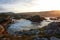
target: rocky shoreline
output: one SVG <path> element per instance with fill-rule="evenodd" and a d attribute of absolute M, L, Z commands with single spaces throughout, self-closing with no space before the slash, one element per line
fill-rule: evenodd
<path fill-rule="evenodd" d="M 15 24 L 12 22 L 12 18 L 10 16 L 7 16 L 6 18 L 5 17 L 2 17 L 2 21 L 0 23 L 1 26 L 0 27 L 1 29 L 5 29 L 3 31 L 2 30 L 0 31 L 1 33 L 0 33 L 0 40 L 60 40 L 60 22 L 56 22 L 54 21 L 54 22 L 49 23 L 49 24 L 41 28 L 38 28 L 38 29 L 22 30 L 22 31 L 15 31 L 15 32 L 14 31 L 11 31 L 13 33 L 12 35 L 10 33 L 7 32 L 7 28 L 10 26 L 10 24 Z M 40 20 L 39 18 L 36 20 L 37 17 L 27 18 L 27 20 L 33 21 L 32 22 L 39 22 L 39 21 L 42 22 L 43 20 L 47 20 L 43 18 L 43 19 Z M 48 20 L 47 22 L 49 22 Z M 2 26 L 3 28 L 1 28 Z M 38 16 L 39 17 L 39 16 Z M 17 20 L 17 19 L 16 19 Z M 21 22 L 20 22 L 21 23 Z M 24 22 L 23 22 L 24 23 Z M 34 23 L 33 23 L 34 24 Z M 1 31 L 2 31 L 2 32 Z"/>

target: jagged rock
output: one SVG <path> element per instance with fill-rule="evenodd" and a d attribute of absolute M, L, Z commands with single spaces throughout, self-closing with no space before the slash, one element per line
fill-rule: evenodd
<path fill-rule="evenodd" d="M 33 22 L 38 22 L 39 23 L 44 20 L 45 20 L 45 18 L 38 16 L 40 15 L 37 15 L 33 16 L 31 18 L 27 18 L 27 20 L 29 20 Z"/>
<path fill-rule="evenodd" d="M 6 21 L 6 19 L 4 18 L 0 18 L 0 24 Z"/>
<path fill-rule="evenodd" d="M 0 17 L 0 24 L 3 24 L 9 22 L 7 21 L 11 21 L 11 20 L 10 16 L 6 16 L 8 17 Z"/>
<path fill-rule="evenodd" d="M 37 37 L 33 38 L 33 40 L 48 40 L 48 38 L 42 38 Z"/>
<path fill-rule="evenodd" d="M 40 31 L 38 30 L 30 30 L 26 32 L 25 33 L 25 34 L 30 35 L 34 34 L 32 35 L 38 35 Z"/>
<path fill-rule="evenodd" d="M 49 24 L 47 24 L 49 25 L 45 27 L 45 31 L 44 31 L 46 34 L 53 35 L 56 33 L 60 34 L 60 22 L 53 22 Z"/>
<path fill-rule="evenodd" d="M 14 36 L 15 35 L 21 36 L 24 35 L 24 32 L 20 31 L 16 31 L 18 32 L 15 32 Z"/>
<path fill-rule="evenodd" d="M 2 34 L 5 30 L 3 26 L 1 24 L 0 26 L 0 34 Z"/>
<path fill-rule="evenodd" d="M 54 37 L 50 37 L 50 40 L 60 40 L 59 38 Z"/>

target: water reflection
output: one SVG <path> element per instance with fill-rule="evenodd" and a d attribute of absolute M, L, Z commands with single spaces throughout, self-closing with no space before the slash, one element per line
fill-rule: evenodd
<path fill-rule="evenodd" d="M 12 23 L 8 29 L 9 33 L 11 31 L 15 31 L 13 32 L 23 30 L 28 30 L 32 29 L 41 28 L 48 25 L 50 22 L 51 24 L 51 21 L 47 22 L 49 21 L 44 20 L 40 23 L 38 24 L 40 25 L 35 25 L 38 23 L 35 24 L 31 24 L 33 23 L 29 20 L 23 19 L 19 19 L 21 20 L 16 20 L 14 24 L 13 25 Z"/>
<path fill-rule="evenodd" d="M 40 38 L 38 34 L 42 32 L 38 29 L 36 28 L 41 28 L 47 26 L 49 25 L 48 24 L 52 23 L 54 26 L 55 24 L 55 21 L 56 20 L 44 20 L 40 23 L 39 24 L 35 23 L 33 25 L 33 22 L 29 20 L 23 19 L 19 19 L 21 20 L 16 20 L 15 23 L 10 25 L 10 27 L 8 27 L 8 33 L 12 34 L 16 34 L 14 35 L 19 34 L 19 36 L 21 36 L 25 34 L 26 35 L 30 35 L 34 34 L 34 38 L 32 39 L 37 40 L 48 40 L 48 39 L 48 38 Z M 48 26 L 47 28 L 45 31 L 43 31 L 46 35 L 53 34 L 50 32 L 54 32 L 51 27 L 52 26 L 54 30 L 55 28 L 55 26 L 54 27 L 51 25 L 50 26 L 51 30 L 48 30 Z M 57 37 L 52 37 L 50 38 L 49 39 L 51 40 L 60 40 L 60 39 L 55 38 Z M 21 30 L 29 30 L 29 31 L 22 32 Z M 56 26 L 58 26 L 58 23 L 56 23 Z M 34 30 L 30 30 L 31 29 L 36 29 Z M 54 23 L 53 23 L 53 22 L 54 22 Z"/>

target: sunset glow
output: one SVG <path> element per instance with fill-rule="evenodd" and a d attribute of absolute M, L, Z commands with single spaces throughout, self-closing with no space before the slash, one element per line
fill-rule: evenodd
<path fill-rule="evenodd" d="M 0 2 L 0 7 L 4 8 L 5 10 L 2 10 L 2 11 L 11 11 L 11 12 L 39 12 L 39 11 L 60 10 L 60 0 L 16 0 L 16 1 L 10 1 L 10 2 L 7 1 L 6 3 L 4 3 L 4 0 L 2 2 Z M 10 2 L 11 2 L 11 3 Z M 0 10 L 1 10 L 1 9 Z M 1 11 L 0 12 L 1 12 Z"/>

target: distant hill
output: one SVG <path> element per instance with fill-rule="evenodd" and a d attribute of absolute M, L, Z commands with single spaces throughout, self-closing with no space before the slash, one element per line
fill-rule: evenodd
<path fill-rule="evenodd" d="M 56 11 L 48 11 L 36 12 L 31 12 L 21 13 L 16 13 L 18 14 L 25 15 L 34 16 L 32 15 L 37 15 L 47 17 L 60 17 L 60 11 L 56 10 L 58 11 L 54 10 Z"/>
<path fill-rule="evenodd" d="M 6 14 L 12 16 L 17 15 L 21 16 L 19 15 L 31 16 L 37 15 L 45 17 L 60 17 L 60 11 L 58 10 L 54 10 L 52 11 L 48 11 L 36 12 L 31 12 L 19 13 L 7 12 L 3 14 Z M 1 16 L 1 12 L 0 14 Z"/>

